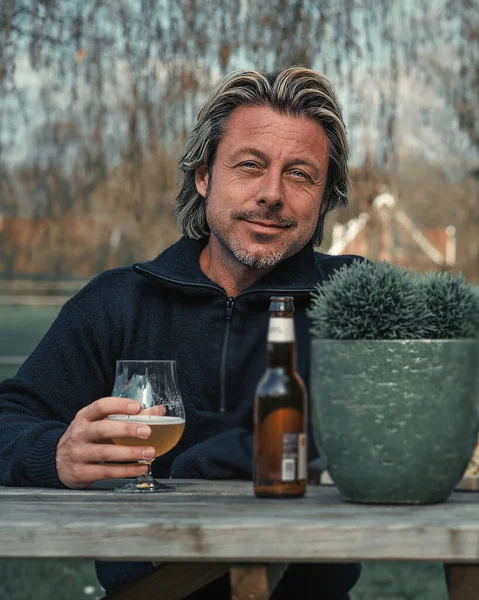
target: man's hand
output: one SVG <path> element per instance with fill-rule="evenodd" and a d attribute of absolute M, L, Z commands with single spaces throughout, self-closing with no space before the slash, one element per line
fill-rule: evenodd
<path fill-rule="evenodd" d="M 79 489 L 88 487 L 95 481 L 106 479 L 127 478 L 136 477 L 149 471 L 146 464 L 99 464 L 103 461 L 110 462 L 153 460 L 156 451 L 150 446 L 122 446 L 110 444 L 111 439 L 124 437 L 146 439 L 151 435 L 151 429 L 148 425 L 117 420 L 106 420 L 107 415 L 122 414 L 134 415 L 139 413 L 141 409 L 140 403 L 124 398 L 106 397 L 98 400 L 80 410 L 58 443 L 56 457 L 56 466 L 59 479 L 66 487 Z M 165 407 L 154 407 L 156 414 L 165 414 Z"/>

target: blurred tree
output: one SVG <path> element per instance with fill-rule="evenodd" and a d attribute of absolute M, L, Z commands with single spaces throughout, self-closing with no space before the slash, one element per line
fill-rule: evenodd
<path fill-rule="evenodd" d="M 449 160 L 463 166 L 462 178 L 478 169 L 479 0 L 381 0 L 271 0 L 267 2 L 223 0 L 114 0 L 4 0 L 0 9 L 0 213 L 57 219 L 70 215 L 108 214 L 111 220 L 134 221 L 142 239 L 148 239 L 155 205 L 168 223 L 169 239 L 176 234 L 169 210 L 174 192 L 173 165 L 207 90 L 223 73 L 236 68 L 274 69 L 298 63 L 322 71 L 331 79 L 343 100 L 354 166 L 374 171 L 400 195 L 404 157 L 413 153 L 449 172 Z M 168 187 L 160 186 L 151 165 L 156 161 L 161 172 L 169 171 Z M 477 197 L 458 207 L 459 213 L 470 216 L 470 204 L 477 205 Z M 151 245 L 150 255 L 166 244 L 166 238 Z M 426 207 L 437 199 L 426 195 L 421 202 Z M 447 161 L 437 152 L 441 147 L 449 149 Z"/>

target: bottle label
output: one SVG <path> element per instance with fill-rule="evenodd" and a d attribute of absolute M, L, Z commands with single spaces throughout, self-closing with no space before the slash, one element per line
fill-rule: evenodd
<path fill-rule="evenodd" d="M 276 317 L 271 317 L 269 320 L 269 326 L 267 340 L 269 342 L 295 342 L 294 326 L 294 322 L 292 318 Z"/>
<path fill-rule="evenodd" d="M 306 433 L 300 433 L 284 432 L 282 435 L 282 449 L 281 472 L 281 480 L 284 482 L 300 480 L 306 479 L 306 457 L 307 453 L 306 438 Z"/>

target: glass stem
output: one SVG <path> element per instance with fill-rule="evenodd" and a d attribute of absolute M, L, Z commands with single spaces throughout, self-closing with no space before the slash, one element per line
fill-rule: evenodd
<path fill-rule="evenodd" d="M 136 478 L 139 483 L 147 483 L 152 484 L 154 483 L 154 479 L 152 475 L 151 468 L 152 470 L 152 461 L 144 460 L 140 460 L 142 461 L 138 461 L 142 464 L 146 464 L 148 467 L 148 472 L 140 475 Z"/>

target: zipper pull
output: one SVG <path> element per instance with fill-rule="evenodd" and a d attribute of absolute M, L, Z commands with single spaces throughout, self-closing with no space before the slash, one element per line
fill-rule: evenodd
<path fill-rule="evenodd" d="M 226 319 L 229 320 L 231 319 L 234 305 L 234 299 L 233 297 L 229 297 L 227 301 L 226 310 Z"/>

